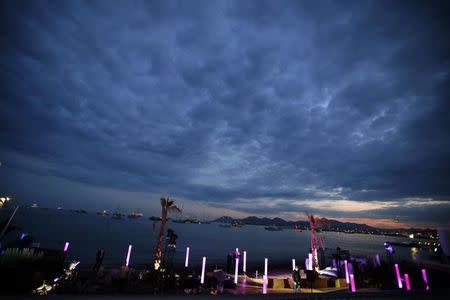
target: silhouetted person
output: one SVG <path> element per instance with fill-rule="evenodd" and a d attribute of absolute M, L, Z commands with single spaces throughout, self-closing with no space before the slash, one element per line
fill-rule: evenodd
<path fill-rule="evenodd" d="M 231 271 L 232 266 L 233 262 L 233 257 L 231 253 L 230 252 L 227 256 L 227 267 L 226 272 L 229 274 Z"/>
<path fill-rule="evenodd" d="M 94 271 L 98 271 L 100 267 L 102 264 L 103 259 L 105 252 L 103 248 L 102 248 L 98 250 L 96 256 L 96 262 L 93 268 Z"/>
<path fill-rule="evenodd" d="M 300 286 L 301 278 L 300 271 L 298 266 L 295 266 L 295 270 L 294 268 L 292 275 L 292 278 L 294 282 L 293 292 L 296 293 L 296 292 L 300 292 Z"/>

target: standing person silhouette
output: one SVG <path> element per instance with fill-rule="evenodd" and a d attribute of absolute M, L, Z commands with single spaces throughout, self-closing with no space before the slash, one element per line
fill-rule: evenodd
<path fill-rule="evenodd" d="M 301 291 L 300 288 L 301 277 L 300 273 L 299 268 L 300 267 L 296 266 L 295 267 L 292 274 L 292 278 L 294 282 L 293 292 L 295 293 L 299 293 Z"/>
<path fill-rule="evenodd" d="M 105 252 L 103 248 L 102 248 L 98 250 L 96 256 L 96 262 L 93 268 L 94 271 L 98 271 L 100 268 L 102 264 L 103 259 Z"/>

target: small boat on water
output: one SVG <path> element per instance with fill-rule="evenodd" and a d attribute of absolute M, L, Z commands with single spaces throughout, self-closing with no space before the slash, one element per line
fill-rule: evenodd
<path fill-rule="evenodd" d="M 242 227 L 244 224 L 241 222 L 237 221 L 233 221 L 231 224 L 232 227 Z"/>
<path fill-rule="evenodd" d="M 127 218 L 138 218 L 143 217 L 143 213 L 137 212 L 133 212 L 127 216 L 129 217 Z"/>
<path fill-rule="evenodd" d="M 293 227 L 293 229 L 301 232 L 302 231 L 299 225 L 298 224 L 294 224 Z"/>
<path fill-rule="evenodd" d="M 264 227 L 265 230 L 272 231 L 280 231 L 284 230 L 280 227 L 275 225 L 270 225 L 272 226 L 268 226 Z"/>
<path fill-rule="evenodd" d="M 126 215 L 119 213 L 116 212 L 112 214 L 112 218 L 115 219 L 119 220 L 123 218 L 121 217 L 123 217 Z"/>
<path fill-rule="evenodd" d="M 110 215 L 110 213 L 106 210 L 102 210 L 104 211 L 97 212 L 97 215 L 106 216 Z"/>
<path fill-rule="evenodd" d="M 148 218 L 150 219 L 148 220 L 155 221 L 161 221 L 161 217 L 152 216 Z"/>

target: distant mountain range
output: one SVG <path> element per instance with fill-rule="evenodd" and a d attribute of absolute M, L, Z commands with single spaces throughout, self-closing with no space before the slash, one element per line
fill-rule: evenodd
<path fill-rule="evenodd" d="M 282 227 L 290 227 L 297 226 L 303 229 L 309 229 L 309 221 L 287 221 L 281 218 L 260 218 L 255 216 L 251 216 L 241 219 L 237 219 L 227 216 L 223 216 L 213 221 L 213 222 L 226 223 L 232 223 L 233 221 L 240 222 L 250 225 L 258 225 L 267 226 L 274 225 Z M 368 232 L 372 232 L 376 233 L 383 232 L 393 232 L 401 230 L 401 231 L 430 232 L 435 230 L 429 229 L 417 229 L 413 228 L 407 229 L 382 229 L 369 226 L 370 225 L 346 222 L 342 222 L 334 220 L 329 220 L 326 224 L 322 225 L 324 230 L 343 231 Z"/>

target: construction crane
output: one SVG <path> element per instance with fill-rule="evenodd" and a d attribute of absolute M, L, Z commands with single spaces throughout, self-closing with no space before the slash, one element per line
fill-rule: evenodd
<path fill-rule="evenodd" d="M 317 239 L 316 232 L 322 232 L 322 228 L 324 224 L 329 222 L 329 220 L 325 218 L 322 218 L 316 217 L 312 214 L 309 214 L 305 212 L 306 215 L 310 224 L 311 236 L 311 241 L 312 261 L 312 265 L 314 270 L 318 271 L 319 269 L 319 265 L 317 252 L 318 248 L 318 243 Z M 322 233 L 319 237 L 320 248 L 325 249 L 325 242 Z"/>

